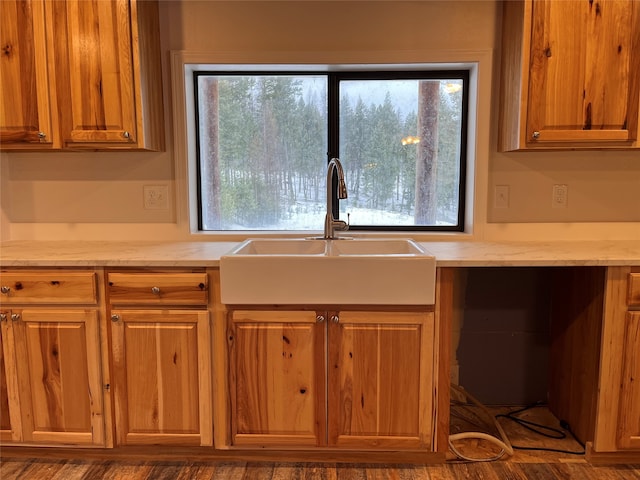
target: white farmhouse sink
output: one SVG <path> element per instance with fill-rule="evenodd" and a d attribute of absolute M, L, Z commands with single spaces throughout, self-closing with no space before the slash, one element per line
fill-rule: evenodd
<path fill-rule="evenodd" d="M 312 239 L 252 239 L 244 242 L 222 257 L 220 261 L 221 285 L 221 299 L 223 303 L 235 305 L 276 304 L 305 305 L 426 305 L 435 303 L 435 258 L 412 240 L 404 239 L 346 239 L 334 240 Z"/>

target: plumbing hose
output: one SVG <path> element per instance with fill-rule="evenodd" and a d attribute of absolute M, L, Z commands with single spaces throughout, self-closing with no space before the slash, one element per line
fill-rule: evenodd
<path fill-rule="evenodd" d="M 512 456 L 514 453 L 513 448 L 507 436 L 499 422 L 495 418 L 486 408 L 485 406 L 469 393 L 462 388 L 452 383 L 450 388 L 463 395 L 467 398 L 474 404 L 480 408 L 483 413 L 489 418 L 491 418 L 502 439 L 502 440 L 488 434 L 480 432 L 466 432 L 449 435 L 448 443 L 451 450 L 457 457 L 463 460 L 477 462 L 485 462 L 498 460 L 505 454 Z M 501 451 L 493 457 L 480 459 L 471 458 L 463 454 L 454 446 L 453 442 L 463 439 L 480 439 L 488 441 L 500 447 Z"/>

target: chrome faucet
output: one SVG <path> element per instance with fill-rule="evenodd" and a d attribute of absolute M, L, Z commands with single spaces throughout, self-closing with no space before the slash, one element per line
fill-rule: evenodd
<path fill-rule="evenodd" d="M 341 164 L 339 158 L 332 158 L 329 163 L 327 169 L 327 203 L 324 230 L 324 239 L 334 239 L 336 230 L 344 231 L 348 230 L 349 226 L 346 222 L 335 218 L 333 215 L 333 197 L 332 193 L 333 173 L 335 171 L 338 177 L 338 199 L 347 199 L 347 191 L 344 176 L 344 172 Z"/>

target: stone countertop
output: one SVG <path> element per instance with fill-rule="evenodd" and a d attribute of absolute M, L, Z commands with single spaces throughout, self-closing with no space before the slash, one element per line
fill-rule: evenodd
<path fill-rule="evenodd" d="M 220 257 L 236 246 L 238 242 L 197 241 L 193 242 L 60 241 L 10 241 L 0 243 L 0 266 L 53 267 L 95 266 L 150 267 L 193 267 L 218 266 Z M 466 241 L 430 242 L 418 242 L 436 257 L 437 267 L 525 266 L 613 266 L 640 265 L 640 241 L 628 240 L 621 241 L 485 242 Z"/>

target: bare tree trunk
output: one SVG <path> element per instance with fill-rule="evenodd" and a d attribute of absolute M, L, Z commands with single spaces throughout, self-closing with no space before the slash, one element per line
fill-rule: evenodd
<path fill-rule="evenodd" d="M 219 102 L 218 79 L 211 79 L 207 86 L 206 97 L 207 101 L 208 151 L 208 155 L 206 159 L 206 165 L 203 171 L 206 172 L 203 180 L 203 189 L 206 194 L 207 204 L 203 211 L 207 212 L 206 224 L 213 229 L 220 229 L 222 216 L 220 199 L 221 195 L 220 174 L 219 143 Z"/>
<path fill-rule="evenodd" d="M 436 219 L 436 185 L 437 163 L 438 116 L 439 100 L 439 81 L 427 80 L 419 82 L 418 132 L 420 142 L 417 146 L 416 171 L 415 224 L 434 224 Z"/>

